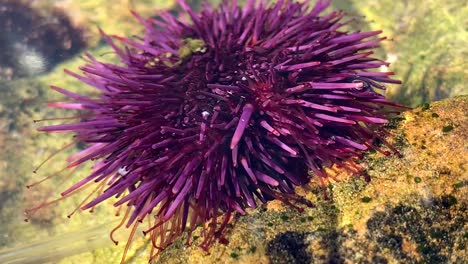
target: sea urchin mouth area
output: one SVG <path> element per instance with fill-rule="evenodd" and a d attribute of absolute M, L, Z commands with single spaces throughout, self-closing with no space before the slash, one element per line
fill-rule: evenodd
<path fill-rule="evenodd" d="M 307 4 L 284 0 L 269 5 L 264 1 L 247 0 L 244 7 L 225 1 L 216 9 L 206 6 L 197 14 L 183 1 L 178 2 L 191 21 L 178 20 L 169 13 L 161 13 L 161 19 L 145 19 L 136 14 L 136 18 L 146 27 L 146 34 L 141 38 L 131 39 L 101 34 L 122 61 L 122 66 L 101 62 L 89 54 L 84 54 L 88 63 L 81 68 L 83 75 L 66 72 L 100 91 L 99 97 L 88 97 L 57 87 L 52 88 L 68 97 L 71 101 L 51 104 L 56 107 L 86 110 L 88 114 L 81 122 L 43 127 L 39 130 L 54 132 L 63 131 L 76 133 L 76 141 L 87 143 L 88 147 L 70 158 L 70 168 L 91 161 L 96 161 L 91 174 L 62 194 L 67 195 L 89 183 L 97 182 L 105 187 L 96 198 L 83 203 L 82 209 L 89 209 L 111 197 L 117 197 L 116 206 L 128 205 L 129 211 L 124 218 L 128 226 L 135 226 L 146 218 L 150 219 L 149 233 L 154 246 L 158 250 L 166 247 L 185 230 L 192 232 L 198 224 L 203 224 L 204 240 L 201 246 L 208 249 L 216 237 L 223 241 L 227 224 L 235 213 L 244 214 L 247 207 L 253 208 L 272 199 L 279 199 L 293 206 L 299 202 L 310 205 L 295 194 L 294 187 L 309 182 L 308 171 L 313 171 L 323 184 L 327 176 L 324 166 L 336 165 L 357 174 L 360 168 L 354 162 L 369 148 L 381 149 L 373 143 L 385 135 L 383 128 L 388 114 L 396 111 L 397 105 L 387 101 L 374 89 L 384 89 L 383 83 L 399 83 L 389 77 L 394 73 L 373 71 L 387 63 L 372 57 L 371 49 L 384 39 L 375 37 L 381 32 L 342 32 L 344 14 L 336 11 L 320 16 L 330 1 L 318 1 L 310 11 Z M 114 42 L 119 41 L 126 45 L 124 50 Z"/>

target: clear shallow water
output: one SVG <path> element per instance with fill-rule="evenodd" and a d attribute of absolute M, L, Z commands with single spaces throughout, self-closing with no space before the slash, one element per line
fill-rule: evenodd
<path fill-rule="evenodd" d="M 65 67 L 75 68 L 82 63 L 77 55 L 86 42 L 95 42 L 87 45 L 93 52 L 105 51 L 97 39 L 89 36 L 97 25 L 114 32 L 119 28 L 118 18 L 127 21 L 126 6 L 120 7 L 121 11 L 112 17 L 97 17 L 86 2 L 74 1 L 66 11 L 76 21 L 84 20 L 81 16 L 94 18 L 82 23 L 86 37 L 76 37 L 82 33 L 80 29 L 62 32 L 65 21 L 60 23 L 42 14 L 55 1 L 44 1 L 44 6 L 38 6 L 33 9 L 23 8 L 13 15 L 0 12 L 0 21 L 14 23 L 7 33 L 0 36 L 0 147 L 0 233 L 0 247 L 8 251 L 0 251 L 0 263 L 6 263 L 18 256 L 18 263 L 25 263 L 31 260 L 56 262 L 63 257 L 110 244 L 107 235 L 109 228 L 98 228 L 113 218 L 100 218 L 114 213 L 110 210 L 102 209 L 93 218 L 86 214 L 76 215 L 70 221 L 66 216 L 81 201 L 76 198 L 41 212 L 36 219 L 26 223 L 22 212 L 46 198 L 47 194 L 55 195 L 65 187 L 55 180 L 39 187 L 27 190 L 26 185 L 53 171 L 60 170 L 64 164 L 62 160 L 72 151 L 62 153 L 35 175 L 31 172 L 50 153 L 68 143 L 68 138 L 52 137 L 37 134 L 33 120 L 61 115 L 45 108 L 45 103 L 56 98 L 47 88 L 49 84 L 74 84 L 64 76 L 61 69 Z M 398 100 L 411 106 L 435 99 L 440 99 L 467 92 L 463 82 L 466 76 L 466 63 L 462 61 L 466 54 L 466 31 L 459 25 L 464 25 L 462 15 L 456 11 L 456 1 L 449 3 L 434 1 L 426 7 L 419 8 L 400 0 L 390 8 L 388 1 L 343 1 L 336 1 L 335 6 L 348 10 L 352 14 L 368 16 L 372 23 L 363 22 L 361 26 L 366 29 L 383 28 L 394 41 L 386 43 L 379 55 L 395 62 L 391 67 L 405 83 L 402 88 L 393 88 L 389 94 Z M 0 8 L 13 1 L 0 1 Z M 128 28 L 123 27 L 121 35 L 129 34 Z M 66 5 L 65 1 L 56 1 L 60 7 Z M 52 249 L 56 254 L 50 255 L 43 254 Z M 107 24 L 106 19 L 117 19 Z M 31 22 L 23 21 L 36 16 Z M 107 4 L 103 3 L 104 8 L 112 8 Z M 145 5 L 155 5 L 150 0 Z M 84 175 L 76 174 L 75 179 Z"/>

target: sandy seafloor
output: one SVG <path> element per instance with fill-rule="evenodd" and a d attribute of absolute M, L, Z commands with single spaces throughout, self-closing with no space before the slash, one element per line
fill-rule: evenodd
<path fill-rule="evenodd" d="M 286 241 L 306 241 L 304 246 L 297 249 L 316 253 L 308 260 L 326 264 L 326 255 L 330 257 L 331 241 L 342 243 L 347 250 L 335 250 L 342 259 L 352 262 L 367 259 L 360 255 L 375 254 L 368 261 L 377 262 L 383 258 L 392 263 L 405 262 L 409 260 L 430 261 L 442 260 L 452 263 L 468 262 L 463 252 L 467 239 L 466 209 L 467 173 L 467 97 L 461 97 L 440 103 L 430 102 L 467 94 L 468 8 L 462 1 L 452 0 L 407 1 L 399 0 L 338 0 L 333 3 L 333 7 L 345 10 L 359 21 L 351 26 L 365 30 L 382 29 L 389 38 L 377 52 L 377 56 L 391 62 L 390 68 L 404 84 L 400 86 L 390 85 L 387 91 L 388 98 L 409 106 L 423 106 L 405 114 L 393 134 L 396 141 L 407 155 L 406 165 L 377 156 L 368 157 L 367 162 L 376 177 L 368 186 L 361 181 L 350 178 L 329 187 L 336 192 L 333 201 L 322 201 L 317 192 L 316 183 L 311 183 L 309 197 L 319 205 L 300 215 L 274 202 L 263 209 L 251 212 L 234 229 L 230 246 L 215 246 L 210 257 L 195 247 L 184 249 L 181 243 L 161 256 L 160 263 L 284 263 L 277 255 L 289 256 L 287 247 L 282 251 L 281 237 L 288 231 Z M 110 202 L 97 208 L 91 215 L 87 212 L 77 213 L 70 219 L 66 217 L 81 201 L 86 194 L 78 195 L 37 212 L 28 223 L 24 221 L 23 209 L 32 207 L 48 197 L 54 197 L 73 182 L 85 176 L 88 168 L 58 177 L 30 189 L 26 185 L 66 166 L 65 158 L 77 149 L 68 149 L 59 153 L 34 175 L 33 169 L 51 154 L 67 144 L 71 139 L 69 135 L 54 135 L 39 133 L 33 120 L 61 116 L 64 112 L 46 107 L 46 102 L 57 100 L 61 97 L 48 88 L 51 84 L 76 91 L 87 88 L 62 72 L 64 68 L 74 70 L 84 62 L 79 55 L 86 50 L 109 61 L 116 59 L 105 54 L 110 50 L 99 37 L 98 26 L 108 33 L 126 36 L 140 33 L 142 29 L 128 11 L 135 10 L 145 16 L 155 15 L 155 10 L 175 8 L 172 0 L 41 0 L 32 2 L 32 9 L 17 9 L 24 14 L 34 9 L 35 16 L 44 18 L 42 24 L 12 36 L 0 37 L 0 77 L 0 263 L 118 263 L 122 254 L 126 235 L 124 231 L 117 235 L 122 243 L 115 247 L 109 240 L 108 233 L 116 224 L 115 211 Z M 25 44 L 20 34 L 34 34 L 35 30 L 43 30 L 57 13 L 66 13 L 77 33 L 60 33 L 63 43 L 53 43 L 48 40 L 38 40 L 31 44 Z M 34 52 L 46 44 L 69 49 L 72 34 L 80 35 L 83 49 L 62 59 L 59 52 Z M 145 240 L 137 240 L 129 253 L 129 263 L 145 263 L 148 249 Z M 1 12 L 2 6 L 15 2 L 18 7 L 21 1 L 0 0 L 0 21 L 6 21 Z M 381 231 L 370 230 L 369 219 L 374 219 Z M 382 243 L 391 239 L 400 241 L 396 248 Z M 404 229 L 407 224 L 422 226 L 420 231 Z M 427 227 L 413 217 L 434 221 Z M 353 234 L 350 230 L 362 235 L 362 239 L 349 240 Z M 17 62 L 6 66 L 4 57 Z M 401 213 L 398 206 L 403 206 L 407 211 Z M 436 218 L 440 214 L 451 216 Z M 301 260 L 292 256 L 291 261 Z M 61 30 L 56 25 L 53 30 Z"/>

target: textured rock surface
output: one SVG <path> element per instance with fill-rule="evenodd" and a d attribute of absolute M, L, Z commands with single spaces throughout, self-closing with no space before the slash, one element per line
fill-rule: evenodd
<path fill-rule="evenodd" d="M 363 161 L 373 179 L 370 184 L 344 175 L 339 177 L 344 180 L 328 185 L 333 200 L 325 201 L 316 181 L 299 191 L 317 205 L 301 214 L 276 201 L 239 219 L 232 227 L 229 246 L 215 246 L 209 255 L 194 246 L 186 248 L 181 240 L 161 256 L 159 263 L 289 263 L 295 260 L 310 260 L 320 264 L 332 260 L 341 261 L 382 263 L 395 261 L 404 262 L 414 259 L 424 262 L 468 262 L 463 253 L 467 243 L 466 214 L 467 201 L 463 196 L 468 186 L 467 171 L 467 96 L 423 106 L 405 114 L 390 138 L 402 153 L 402 158 L 381 156 L 377 153 L 371 154 Z M 81 58 L 76 57 L 61 64 L 45 75 L 12 81 L 0 80 L 0 212 L 0 248 L 18 246 L 38 242 L 37 247 L 20 252 L 32 264 L 44 259 L 56 262 L 63 257 L 78 254 L 61 260 L 61 263 L 115 263 L 119 261 L 125 245 L 126 232 L 118 232 L 119 245 L 114 247 L 106 235 L 116 225 L 112 205 L 98 207 L 91 217 L 89 213 L 75 214 L 70 220 L 66 216 L 77 207 L 86 194 L 78 195 L 37 213 L 28 224 L 23 221 L 22 211 L 49 197 L 54 197 L 74 181 L 86 175 L 87 168 L 83 168 L 71 175 L 63 174 L 71 180 L 64 185 L 62 176 L 28 190 L 24 186 L 64 167 L 65 158 L 75 150 L 70 149 L 60 153 L 35 175 L 31 173 L 42 160 L 68 143 L 71 138 L 60 135 L 37 134 L 33 119 L 58 117 L 65 115 L 44 106 L 46 101 L 60 100 L 60 96 L 47 89 L 52 84 L 77 90 L 86 89 L 72 78 L 63 75 L 63 68 L 75 70 L 84 63 Z M 416 1 L 358 0 L 336 0 L 334 6 L 348 11 L 360 21 L 351 27 L 369 30 L 382 29 L 393 41 L 385 42 L 378 55 L 394 62 L 390 67 L 405 84 L 389 87 L 389 96 L 408 105 L 415 105 L 432 100 L 468 93 L 464 80 L 467 76 L 466 66 L 463 61 L 467 54 L 466 40 L 467 8 L 461 1 L 427 1 L 423 6 Z M 139 28 L 127 9 L 137 10 L 148 17 L 155 9 L 172 7 L 175 1 L 147 0 L 143 1 L 121 0 L 112 2 L 91 0 L 81 1 L 76 0 L 66 1 L 45 0 L 33 2 L 40 8 L 60 7 L 71 16 L 73 23 L 83 28 L 89 50 L 93 54 L 107 60 L 115 59 L 99 38 L 97 26 L 112 34 L 126 35 L 137 34 Z M 142 263 L 146 259 L 148 247 L 140 240 L 135 242 L 129 253 L 130 263 Z"/>

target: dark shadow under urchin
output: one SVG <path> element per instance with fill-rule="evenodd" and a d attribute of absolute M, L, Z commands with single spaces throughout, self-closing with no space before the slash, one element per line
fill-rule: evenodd
<path fill-rule="evenodd" d="M 101 34 L 121 60 L 121 64 L 116 65 L 100 61 L 86 53 L 87 64 L 81 67 L 82 75 L 67 71 L 68 74 L 97 89 L 99 95 L 91 97 L 71 92 L 59 87 L 51 87 L 68 98 L 67 102 L 51 103 L 52 107 L 81 110 L 83 114 L 77 122 L 41 127 L 40 131 L 74 133 L 76 141 L 88 147 L 68 159 L 70 169 L 90 161 L 94 165 L 91 174 L 61 194 L 66 198 L 76 190 L 92 185 L 97 186 L 98 197 L 84 201 L 82 209 L 87 210 L 112 197 L 117 198 L 116 207 L 128 207 L 128 212 L 122 221 L 135 230 L 140 223 L 150 224 L 145 233 L 153 244 L 150 260 L 184 233 L 188 232 L 187 244 L 196 226 L 202 226 L 200 247 L 208 250 L 216 240 L 227 244 L 226 228 L 234 215 L 245 214 L 245 210 L 276 199 L 299 209 L 301 205 L 311 205 L 295 193 L 294 188 L 309 183 L 311 170 L 324 187 L 329 176 L 324 169 L 331 166 L 356 174 L 363 174 L 356 163 L 367 150 L 375 149 L 389 156 L 394 149 L 381 140 L 390 151 L 383 149 L 375 143 L 387 135 L 384 126 L 388 121 L 388 116 L 401 110 L 398 105 L 388 101 L 375 90 L 384 89 L 384 83 L 400 83 L 390 78 L 393 73 L 375 71 L 388 63 L 372 57 L 373 51 L 385 37 L 376 37 L 382 32 L 348 32 L 340 29 L 350 23 L 342 12 L 321 13 L 329 6 L 329 1 L 318 1 L 312 9 L 306 4 L 286 0 L 267 5 L 264 1 L 250 0 L 242 7 L 228 1 L 215 8 L 204 6 L 198 14 L 183 1 L 179 1 L 180 7 L 190 20 L 179 19 L 167 12 L 160 13 L 160 19 L 146 19 L 134 14 L 147 31 L 144 36 L 132 39 Z"/>

